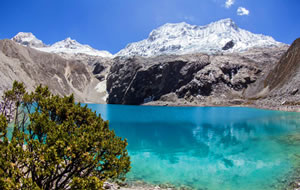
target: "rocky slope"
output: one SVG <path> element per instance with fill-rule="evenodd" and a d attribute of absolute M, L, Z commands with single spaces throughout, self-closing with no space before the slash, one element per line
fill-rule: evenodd
<path fill-rule="evenodd" d="M 255 47 L 258 48 L 264 48 L 277 47 L 285 45 L 276 41 L 271 37 L 258 34 L 254 34 L 240 28 L 230 19 L 224 19 L 204 26 L 198 26 L 185 23 L 166 24 L 152 31 L 147 39 L 130 44 L 115 55 L 118 56 L 127 56 L 127 57 L 136 55 L 150 57 L 165 54 L 174 54 L 179 55 L 195 53 L 206 53 L 211 54 L 222 53 L 243 52 L 251 49 Z"/>
<path fill-rule="evenodd" d="M 39 84 L 47 85 L 53 93 L 61 95 L 67 95 L 74 93 L 76 100 L 83 102 L 103 102 L 100 97 L 102 95 L 96 91 L 95 88 L 99 81 L 92 73 L 92 68 L 88 67 L 82 60 L 74 60 L 76 59 L 68 60 L 63 58 L 55 54 L 46 53 L 30 48 L 22 46 L 10 40 L 0 40 L 0 76 L 1 80 L 0 91 L 0 95 L 4 91 L 11 87 L 13 81 L 16 80 L 24 82 L 28 89 L 32 90 Z"/>
<path fill-rule="evenodd" d="M 287 46 L 280 47 L 253 49 L 243 53 L 219 54 L 215 55 L 203 54 L 171 55 L 164 55 L 148 58 L 136 56 L 128 58 L 124 57 L 116 57 L 108 75 L 107 82 L 107 89 L 109 94 L 107 102 L 111 104 L 141 104 L 153 101 L 158 101 L 168 103 L 202 105 L 214 105 L 241 104 L 245 102 L 244 95 L 244 91 L 270 70 L 286 50 Z"/>
<path fill-rule="evenodd" d="M 57 42 L 52 45 L 46 45 L 40 40 L 35 37 L 32 33 L 27 33 L 21 32 L 14 36 L 11 40 L 23 46 L 35 49 L 39 51 L 56 54 L 60 56 L 65 59 L 83 63 L 87 69 L 87 70 L 91 70 L 91 76 L 99 80 L 93 81 L 93 86 L 95 86 L 93 89 L 91 88 L 86 96 L 90 96 L 88 95 L 91 94 L 99 96 L 98 100 L 95 102 L 105 103 L 107 95 L 106 88 L 106 77 L 108 73 L 113 55 L 106 51 L 102 51 L 94 49 L 87 45 L 83 45 L 76 41 L 70 38 Z"/>
<path fill-rule="evenodd" d="M 290 108 L 297 106 L 298 108 L 300 105 L 300 39 L 296 39 L 293 43 L 289 48 L 283 55 L 273 68 L 250 88 L 246 92 L 247 98 L 254 100 L 257 100 L 255 104 L 259 104 L 267 106 L 280 106 Z"/>
<path fill-rule="evenodd" d="M 272 93 L 281 93 L 288 92 L 292 93 L 293 89 L 291 89 L 292 87 L 296 88 L 300 88 L 300 82 L 299 84 L 300 78 L 300 38 L 296 39 L 298 40 L 295 40 L 288 50 L 281 58 L 274 69 L 269 73 L 264 82 L 264 86 L 269 89 Z"/>

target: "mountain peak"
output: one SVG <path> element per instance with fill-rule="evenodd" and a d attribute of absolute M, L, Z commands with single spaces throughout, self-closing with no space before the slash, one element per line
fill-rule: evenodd
<path fill-rule="evenodd" d="M 254 34 L 238 27 L 232 19 L 226 18 L 203 26 L 191 25 L 185 22 L 177 23 L 168 23 L 161 26 L 151 32 L 148 38 L 139 42 L 131 43 L 115 55 L 120 56 L 131 56 L 135 55 L 144 56 L 155 56 L 163 54 L 176 54 L 199 53 L 206 53 L 210 54 L 226 52 L 241 52 L 256 47 L 262 47 L 260 48 L 279 46 L 284 45 L 281 43 L 276 41 L 271 37 L 258 34 Z"/>
<path fill-rule="evenodd" d="M 26 37 L 37 38 L 30 32 L 20 32 L 14 37 L 24 37 L 25 38 Z"/>
<path fill-rule="evenodd" d="M 78 44 L 80 43 L 75 40 L 76 39 L 71 39 L 70 37 L 67 37 L 67 38 L 63 40 L 63 42 L 71 44 Z"/>
<path fill-rule="evenodd" d="M 222 33 L 227 32 L 231 30 L 236 30 L 240 29 L 238 27 L 232 19 L 228 18 L 227 19 L 223 19 L 209 24 L 204 26 L 202 26 L 192 25 L 185 22 L 175 23 L 167 23 L 152 31 L 149 36 L 148 39 L 149 41 L 153 41 L 157 39 L 166 37 L 169 38 L 173 39 L 178 38 L 185 35 L 189 36 L 194 37 L 194 34 L 198 32 L 200 30 L 209 29 L 211 33 Z"/>
<path fill-rule="evenodd" d="M 230 18 L 227 18 L 219 20 L 215 22 L 212 23 L 222 23 L 229 24 L 227 23 L 231 24 L 235 24 L 235 22 Z"/>
<path fill-rule="evenodd" d="M 40 40 L 35 37 L 32 33 L 28 32 L 19 32 L 18 34 L 11 39 L 12 40 L 24 46 L 31 47 L 37 47 L 35 48 L 45 47 L 46 45 Z"/>
<path fill-rule="evenodd" d="M 91 47 L 87 45 L 83 45 L 76 41 L 76 40 L 72 39 L 69 37 L 61 41 L 57 42 L 50 46 L 46 46 L 42 41 L 38 39 L 31 33 L 19 32 L 16 36 L 12 38 L 12 40 L 22 45 L 37 49 L 38 50 L 51 53 L 62 54 L 70 55 L 81 54 L 85 54 L 94 56 L 109 57 L 113 57 L 113 55 L 107 51 L 101 51 L 94 49 Z"/>
<path fill-rule="evenodd" d="M 49 47 L 47 48 L 41 48 L 38 50 L 49 52 L 61 54 L 68 54 L 70 55 L 83 54 L 95 56 L 108 57 L 113 57 L 113 55 L 107 51 L 101 51 L 94 49 L 88 45 L 84 45 L 75 40 L 69 37 L 61 41 L 55 43 Z"/>
<path fill-rule="evenodd" d="M 81 46 L 86 46 L 88 45 L 83 45 L 76 41 L 77 40 L 72 39 L 69 37 L 61 41 L 57 42 L 51 46 L 54 46 L 52 47 L 64 48 L 77 49 L 83 47 Z"/>
<path fill-rule="evenodd" d="M 233 28 L 237 30 L 238 28 L 238 27 L 234 21 L 230 18 L 225 18 L 227 19 L 222 19 L 218 21 L 214 22 L 208 25 L 223 25 L 228 27 Z"/>

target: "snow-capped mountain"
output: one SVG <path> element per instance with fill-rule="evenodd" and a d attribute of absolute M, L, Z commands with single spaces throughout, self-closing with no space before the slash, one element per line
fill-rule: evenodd
<path fill-rule="evenodd" d="M 17 35 L 12 38 L 12 40 L 24 46 L 35 48 L 37 48 L 46 47 L 46 46 L 42 41 L 38 39 L 31 33 L 19 32 Z"/>
<path fill-rule="evenodd" d="M 263 48 L 266 47 L 275 47 L 284 45 L 284 44 L 276 41 L 271 37 L 259 34 L 254 34 L 248 31 L 241 29 L 230 19 L 225 19 L 203 26 L 192 25 L 182 22 L 183 23 L 172 24 L 168 23 L 152 31 L 147 39 L 127 45 L 127 47 L 118 52 L 115 56 L 131 56 L 135 55 L 146 56 L 152 56 L 164 54 L 177 54 L 196 53 L 200 52 L 209 54 L 225 52 L 242 52 L 255 47 Z"/>
<path fill-rule="evenodd" d="M 83 45 L 76 41 L 70 38 L 57 42 L 52 45 L 48 46 L 38 39 L 31 33 L 20 32 L 12 39 L 17 43 L 37 49 L 41 51 L 59 54 L 68 57 L 81 54 L 111 58 L 115 56 L 130 56 L 137 55 L 149 57 L 164 54 L 176 54 L 201 53 L 215 54 L 216 53 L 225 53 L 242 52 L 254 48 L 259 48 L 278 47 L 286 44 L 275 41 L 272 37 L 259 34 L 255 34 L 240 28 L 230 19 L 225 19 L 203 26 L 191 25 L 184 22 L 172 24 L 168 23 L 152 31 L 147 39 L 126 45 L 128 46 L 117 53 L 118 54 L 113 55 L 107 51 L 101 51 L 94 49 L 88 45 Z"/>
<path fill-rule="evenodd" d="M 61 54 L 59 53 L 72 54 L 85 54 L 95 56 L 108 57 L 112 57 L 113 55 L 107 51 L 101 51 L 94 49 L 88 45 L 83 45 L 78 42 L 75 40 L 70 38 L 66 38 L 66 39 L 55 43 L 49 47 L 37 48 L 38 50 L 46 52 L 56 53 Z"/>
<path fill-rule="evenodd" d="M 41 40 L 37 39 L 32 33 L 27 33 L 21 32 L 16 35 L 16 36 L 12 38 L 12 40 L 22 45 L 26 46 L 45 52 L 60 54 L 69 55 L 85 54 L 88 55 L 104 57 L 113 57 L 113 55 L 107 51 L 101 51 L 94 49 L 88 45 L 85 45 L 81 44 L 75 40 L 71 39 L 72 38 L 67 38 L 64 40 L 57 42 L 52 45 L 48 46 L 44 44 Z"/>

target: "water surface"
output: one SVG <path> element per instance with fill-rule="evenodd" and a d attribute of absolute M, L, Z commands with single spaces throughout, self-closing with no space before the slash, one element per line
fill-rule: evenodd
<path fill-rule="evenodd" d="M 296 113 L 272 111 L 249 108 L 217 107 L 165 107 L 109 105 L 89 104 L 89 107 L 101 114 L 103 118 L 110 121 L 110 127 L 115 130 L 118 135 L 128 139 L 128 149 L 132 163 L 132 169 L 126 177 L 130 180 L 142 180 L 154 184 L 161 184 L 168 183 L 178 186 L 188 186 L 194 189 L 207 189 L 211 190 L 226 189 L 245 189 L 250 190 L 262 189 L 266 190 L 272 189 L 294 169 L 296 157 L 300 155 L 300 143 L 292 140 L 295 136 L 299 141 L 300 131 L 300 114 Z"/>

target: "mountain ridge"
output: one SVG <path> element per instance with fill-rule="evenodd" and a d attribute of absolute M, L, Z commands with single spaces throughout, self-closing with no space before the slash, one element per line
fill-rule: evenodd
<path fill-rule="evenodd" d="M 151 31 L 147 39 L 136 42 L 130 43 L 124 48 L 117 53 L 113 55 L 107 51 L 94 49 L 88 45 L 84 45 L 69 37 L 64 40 L 55 43 L 51 45 L 45 45 L 42 41 L 38 39 L 31 33 L 19 32 L 12 40 L 22 45 L 46 52 L 59 54 L 64 56 L 64 57 L 81 54 L 111 58 L 118 56 L 123 56 L 127 57 L 139 55 L 140 56 L 148 57 L 166 54 L 175 54 L 179 55 L 195 53 L 220 54 L 225 53 L 238 53 L 246 51 L 252 48 L 260 48 L 279 47 L 287 44 L 275 41 L 272 37 L 259 34 L 255 34 L 243 29 L 239 28 L 235 22 L 231 18 L 222 19 L 203 26 L 192 25 L 185 22 L 175 23 L 167 23 Z"/>
<path fill-rule="evenodd" d="M 30 91 L 36 85 L 41 83 L 48 86 L 54 94 L 67 95 L 74 92 L 77 101 L 90 102 L 102 102 L 106 99 L 108 103 L 135 104 L 170 105 L 192 105 L 196 106 L 207 105 L 245 105 L 270 108 L 294 110 L 298 108 L 289 105 L 299 100 L 298 62 L 299 58 L 294 62 L 292 58 L 299 56 L 299 39 L 286 54 L 287 46 L 267 48 L 255 48 L 242 53 L 232 53 L 211 55 L 207 54 L 161 55 L 154 57 L 118 57 L 106 59 L 89 55 L 66 59 L 56 54 L 38 51 L 34 49 L 22 46 L 10 40 L 0 40 L 0 62 L 2 83 L 0 87 L 0 94 L 11 86 L 13 80 L 24 82 Z M 290 79 L 284 81 L 284 86 L 271 89 L 261 96 L 260 87 L 272 86 L 273 80 L 277 84 L 282 79 L 276 79 L 277 74 L 285 70 L 291 70 L 288 75 Z M 293 56 L 287 56 L 288 65 L 290 69 L 281 69 L 285 64 L 284 56 L 278 68 L 277 64 L 283 54 Z M 271 85 L 263 85 L 270 73 L 276 73 L 271 75 Z"/>
<path fill-rule="evenodd" d="M 223 53 L 230 53 L 247 51 L 252 48 L 257 48 L 278 47 L 286 44 L 275 41 L 272 37 L 259 34 L 254 34 L 246 30 L 239 28 L 233 20 L 229 18 L 227 18 L 202 26 L 188 24 L 184 22 L 178 23 L 167 23 L 155 29 L 149 34 L 148 38 L 140 41 L 129 44 L 123 49 L 118 52 L 115 56 L 127 56 L 125 57 L 136 55 L 148 57 L 164 54 L 180 54 L 180 55 L 192 53 L 206 53 L 210 54 Z M 230 45 L 225 48 L 228 43 Z"/>
<path fill-rule="evenodd" d="M 84 54 L 93 56 L 106 57 L 112 58 L 113 56 L 112 54 L 107 51 L 103 50 L 97 50 L 93 48 L 88 45 L 84 45 L 69 37 L 63 40 L 57 42 L 51 45 L 47 45 L 45 44 L 40 40 L 35 37 L 32 33 L 28 32 L 19 32 L 18 34 L 11 39 L 12 40 L 24 46 L 39 50 L 44 52 L 60 54 L 60 55 L 65 54 L 69 55 Z"/>

